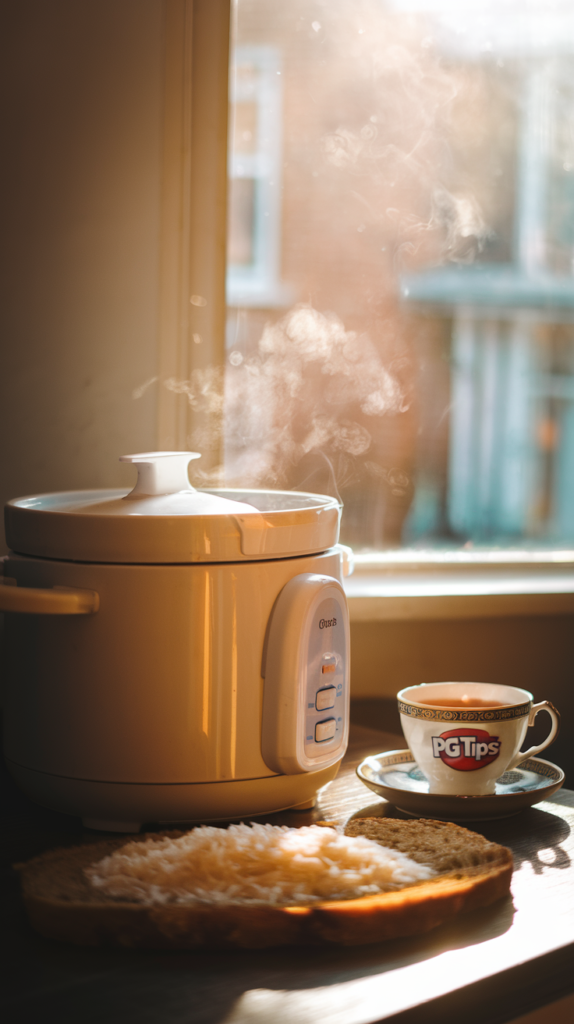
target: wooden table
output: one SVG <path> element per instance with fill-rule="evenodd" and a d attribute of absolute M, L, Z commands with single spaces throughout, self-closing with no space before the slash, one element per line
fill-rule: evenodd
<path fill-rule="evenodd" d="M 83 831 L 78 821 L 35 807 L 18 794 L 8 777 L 3 778 L 3 953 L 5 1020 L 17 1024 L 53 1019 L 63 1024 L 219 1024 L 362 1024 L 384 1021 L 406 1024 L 499 1024 L 574 991 L 574 841 L 574 792 L 561 790 L 551 800 L 512 818 L 472 825 L 490 839 L 511 846 L 516 860 L 512 897 L 422 936 L 358 948 L 287 948 L 253 952 L 164 953 L 78 948 L 46 941 L 30 930 L 21 905 L 17 880 L 9 865 L 55 846 L 95 840 L 93 832 Z M 337 779 L 323 791 L 316 811 L 283 813 L 264 820 L 289 824 L 307 824 L 319 817 L 343 822 L 356 813 L 403 815 L 362 786 L 353 769 L 365 755 L 405 745 L 400 736 L 354 725 L 346 761 Z"/>

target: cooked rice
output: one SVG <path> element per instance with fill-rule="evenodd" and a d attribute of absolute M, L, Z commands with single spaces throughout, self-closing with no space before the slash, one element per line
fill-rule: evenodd
<path fill-rule="evenodd" d="M 415 862 L 402 852 L 385 848 L 363 837 L 348 837 L 331 828 L 312 826 L 297 828 L 255 824 L 224 827 L 201 826 L 176 839 L 162 838 L 129 843 L 85 870 L 92 884 L 113 898 L 144 904 L 192 904 L 297 905 L 323 900 L 346 899 L 399 889 L 434 876 L 433 868 Z"/>

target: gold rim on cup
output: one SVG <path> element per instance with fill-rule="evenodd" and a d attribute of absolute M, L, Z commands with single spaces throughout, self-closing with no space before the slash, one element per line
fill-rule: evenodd
<path fill-rule="evenodd" d="M 490 708 L 462 708 L 432 707 L 432 699 L 427 702 L 406 699 L 402 696 L 410 689 L 421 689 L 417 686 L 403 689 L 397 696 L 397 700 L 399 713 L 408 717 L 428 721 L 453 722 L 471 722 L 476 723 L 499 722 L 518 719 L 529 715 L 533 705 L 533 696 L 527 691 L 521 690 L 531 698 L 522 702 Z"/>

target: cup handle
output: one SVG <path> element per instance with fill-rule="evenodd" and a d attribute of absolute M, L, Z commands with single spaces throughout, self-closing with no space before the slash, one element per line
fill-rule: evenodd
<path fill-rule="evenodd" d="M 529 758 L 537 755 L 542 751 L 553 741 L 559 730 L 560 718 L 559 713 L 552 703 L 548 701 L 544 701 L 537 704 L 533 705 L 529 715 L 528 723 L 528 727 L 532 726 L 539 711 L 545 709 L 550 716 L 552 721 L 551 729 L 549 734 L 542 744 L 532 747 L 525 751 L 520 751 L 513 759 L 507 767 L 507 771 L 515 767 Z"/>

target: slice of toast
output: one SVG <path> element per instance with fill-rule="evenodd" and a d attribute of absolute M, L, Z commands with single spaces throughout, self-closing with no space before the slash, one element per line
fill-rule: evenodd
<path fill-rule="evenodd" d="M 83 870 L 133 839 L 116 838 L 84 846 L 48 852 L 19 867 L 24 901 L 32 926 L 45 937 L 85 945 L 106 945 L 145 948 L 189 949 L 194 948 L 261 948 L 280 945 L 364 944 L 426 932 L 459 913 L 487 905 L 509 893 L 513 859 L 509 850 L 454 824 L 428 820 L 402 820 L 382 818 L 365 818 L 352 820 L 345 829 L 346 835 L 361 835 L 389 847 L 401 850 L 417 861 L 431 866 L 440 873 L 430 880 L 418 883 L 398 891 L 296 907 L 225 905 L 210 906 L 174 904 L 151 906 L 111 899 L 91 886 Z"/>

